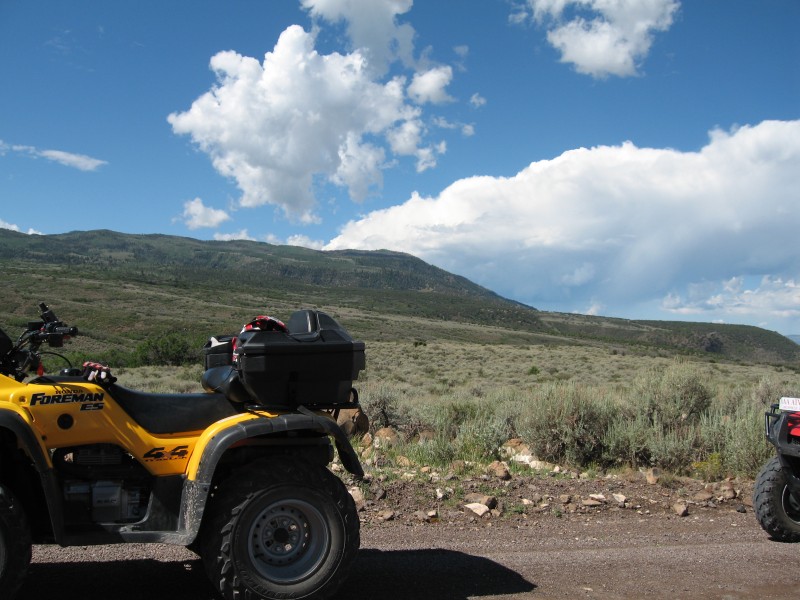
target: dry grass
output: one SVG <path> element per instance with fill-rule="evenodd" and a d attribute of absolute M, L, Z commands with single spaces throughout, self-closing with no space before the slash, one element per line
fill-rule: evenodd
<path fill-rule="evenodd" d="M 367 346 L 367 369 L 356 384 L 374 429 L 388 424 L 398 429 L 408 441 L 402 451 L 428 464 L 444 464 L 453 460 L 488 460 L 498 456 L 498 447 L 511 436 L 520 436 L 544 459 L 581 468 L 633 467 L 655 465 L 677 472 L 714 476 L 733 474 L 752 476 L 772 450 L 763 438 L 763 411 L 783 394 L 800 395 L 800 373 L 779 367 L 707 362 L 653 355 L 634 355 L 605 347 L 566 345 L 499 345 L 450 342 L 374 342 Z M 123 369 L 117 373 L 123 385 L 155 392 L 199 392 L 200 366 Z M 415 436 L 425 429 L 433 438 L 423 444 L 416 443 Z"/>

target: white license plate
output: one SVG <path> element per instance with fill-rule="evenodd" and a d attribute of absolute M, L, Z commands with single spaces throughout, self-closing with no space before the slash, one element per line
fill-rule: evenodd
<path fill-rule="evenodd" d="M 800 411 L 800 398 L 786 397 L 781 397 L 779 405 L 780 410 L 785 411 Z"/>

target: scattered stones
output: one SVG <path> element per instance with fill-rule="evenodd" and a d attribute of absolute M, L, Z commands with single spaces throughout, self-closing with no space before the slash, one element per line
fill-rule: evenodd
<path fill-rule="evenodd" d="M 348 489 L 348 491 L 352 497 L 356 506 L 356 509 L 359 511 L 363 510 L 365 506 L 365 499 L 362 490 L 358 487 L 353 487 Z"/>
<path fill-rule="evenodd" d="M 397 432 L 397 431 L 390 427 L 385 427 L 376 431 L 373 437 L 373 446 L 377 448 L 386 448 L 397 445 L 402 440 Z"/>
<path fill-rule="evenodd" d="M 693 495 L 692 499 L 697 502 L 708 502 L 714 498 L 714 494 L 706 490 L 701 490 L 703 491 L 698 492 Z"/>
<path fill-rule="evenodd" d="M 752 505 L 752 481 L 731 478 L 718 482 L 704 483 L 696 479 L 671 475 L 666 483 L 659 468 L 634 470 L 600 475 L 548 465 L 546 473 L 526 475 L 518 469 L 511 475 L 506 462 L 498 461 L 485 465 L 456 460 L 439 474 L 434 465 L 416 465 L 408 456 L 387 454 L 381 448 L 403 440 L 390 428 L 384 428 L 354 444 L 363 456 L 371 452 L 372 462 L 364 461 L 368 476 L 359 484 L 343 469 L 340 461 L 333 462 L 330 468 L 345 482 L 363 522 L 377 524 L 398 520 L 407 525 L 466 522 L 490 528 L 496 518 L 533 522 L 553 517 L 574 518 L 578 517 L 593 518 L 604 513 L 609 517 L 621 509 L 638 512 L 640 522 L 660 516 L 685 517 L 691 513 L 695 518 L 722 518 L 723 512 L 738 518 L 737 513 L 748 513 Z M 535 465 L 537 461 L 527 454 L 514 454 L 528 450 L 521 442 L 509 442 L 500 453 L 510 461 Z M 369 445 L 370 437 L 374 437 L 374 445 Z M 504 511 L 504 503 L 511 509 Z"/>
<path fill-rule="evenodd" d="M 503 462 L 499 461 L 493 461 L 487 468 L 487 474 L 502 480 L 507 480 L 511 479 L 511 477 L 507 464 Z"/>
<path fill-rule="evenodd" d="M 659 482 L 661 475 L 661 471 L 657 467 L 653 467 L 644 471 L 644 473 L 647 483 L 651 485 L 655 485 Z"/>
<path fill-rule="evenodd" d="M 546 471 L 550 472 L 554 471 L 557 467 L 555 464 L 539 460 L 534 457 L 535 456 L 520 454 L 511 456 L 510 459 L 515 462 L 528 465 L 531 469 L 539 471 Z"/>
<path fill-rule="evenodd" d="M 466 495 L 464 499 L 466 503 L 475 503 L 482 504 L 486 506 L 490 509 L 496 508 L 497 504 L 497 498 L 493 496 L 490 496 L 478 493 L 471 493 Z"/>
<path fill-rule="evenodd" d="M 519 438 L 512 438 L 500 447 L 500 455 L 512 458 L 519 455 L 526 456 L 531 456 L 531 452 L 528 446 Z"/>
<path fill-rule="evenodd" d="M 417 521 L 422 522 L 430 522 L 431 518 L 428 513 L 422 510 L 418 510 L 413 513 L 412 518 Z"/>
<path fill-rule="evenodd" d="M 491 510 L 484 504 L 475 502 L 476 503 L 470 503 L 465 505 L 466 510 L 467 509 L 479 517 L 482 517 Z"/>
<path fill-rule="evenodd" d="M 353 409 L 341 409 L 336 422 L 348 437 L 360 437 L 368 433 L 369 429 L 369 420 L 366 414 L 359 408 Z"/>
<path fill-rule="evenodd" d="M 680 517 L 685 517 L 689 515 L 689 511 L 687 503 L 683 501 L 677 501 L 672 506 L 672 511 Z"/>
<path fill-rule="evenodd" d="M 387 510 L 380 511 L 377 516 L 380 521 L 392 521 L 395 517 L 395 512 L 389 509 L 385 509 Z"/>

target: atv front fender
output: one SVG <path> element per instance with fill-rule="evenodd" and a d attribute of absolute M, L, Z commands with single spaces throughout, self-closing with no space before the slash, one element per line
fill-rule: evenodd
<path fill-rule="evenodd" d="M 18 447 L 22 449 L 31 460 L 42 484 L 52 527 L 56 542 L 60 543 L 63 538 L 64 525 L 62 506 L 58 499 L 61 497 L 60 488 L 53 470 L 50 456 L 41 440 L 35 433 L 32 420 L 23 410 L 12 406 L 0 408 L 0 431 L 6 430 L 12 433 L 16 438 Z"/>

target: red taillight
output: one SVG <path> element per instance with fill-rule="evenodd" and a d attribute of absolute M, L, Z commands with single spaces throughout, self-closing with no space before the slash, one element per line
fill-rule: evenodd
<path fill-rule="evenodd" d="M 787 426 L 789 435 L 792 436 L 800 437 L 800 412 L 796 412 L 788 415 L 787 418 Z"/>

